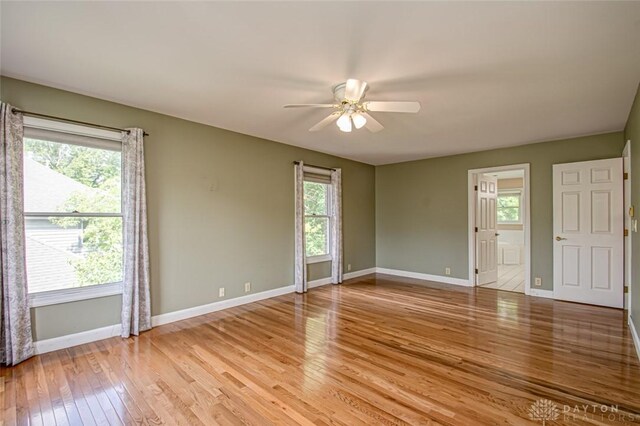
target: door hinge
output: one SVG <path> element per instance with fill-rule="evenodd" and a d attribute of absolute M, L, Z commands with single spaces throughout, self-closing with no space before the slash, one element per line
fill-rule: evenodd
<path fill-rule="evenodd" d="M 475 232 L 478 232 L 478 227 L 475 227 Z"/>
<path fill-rule="evenodd" d="M 626 171 L 624 174 L 623 172 L 623 180 L 627 180 L 629 179 L 629 175 Z"/>
<path fill-rule="evenodd" d="M 475 185 L 474 188 L 475 191 L 478 191 L 478 185 Z"/>
<path fill-rule="evenodd" d="M 478 275 L 479 271 L 476 267 L 475 272 L 476 275 L 477 273 Z"/>
<path fill-rule="evenodd" d="M 628 237 L 629 235 L 629 231 L 628 229 L 624 229 L 624 233 L 623 233 L 625 237 Z"/>
<path fill-rule="evenodd" d="M 629 287 L 627 286 L 624 287 L 624 291 L 625 295 L 627 293 L 629 293 Z"/>

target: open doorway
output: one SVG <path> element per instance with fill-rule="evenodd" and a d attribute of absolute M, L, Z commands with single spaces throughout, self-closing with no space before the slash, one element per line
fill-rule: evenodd
<path fill-rule="evenodd" d="M 474 285 L 479 287 L 530 294 L 530 243 L 529 164 L 516 165 L 469 170 L 469 274 Z"/>

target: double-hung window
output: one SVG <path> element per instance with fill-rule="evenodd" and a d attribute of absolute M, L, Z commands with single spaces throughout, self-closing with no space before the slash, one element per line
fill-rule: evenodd
<path fill-rule="evenodd" d="M 25 119 L 24 148 L 24 175 L 27 282 L 32 307 L 121 293 L 123 278 L 123 249 L 122 182 L 122 159 L 119 133 L 36 119 Z"/>
<path fill-rule="evenodd" d="M 522 194 L 520 190 L 507 190 L 498 192 L 497 201 L 497 213 L 498 223 L 503 224 L 522 224 Z"/>
<path fill-rule="evenodd" d="M 329 249 L 330 245 L 330 229 L 332 218 L 330 207 L 331 205 L 330 200 L 331 194 L 330 185 L 330 181 L 321 176 L 314 177 L 305 174 L 304 190 L 305 228 L 305 246 L 307 259 L 307 263 L 313 263 L 327 261 L 331 260 Z"/>

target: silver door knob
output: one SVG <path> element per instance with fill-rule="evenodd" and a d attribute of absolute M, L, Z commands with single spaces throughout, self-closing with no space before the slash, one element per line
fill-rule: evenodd
<path fill-rule="evenodd" d="M 556 236 L 556 241 L 560 241 L 565 240 L 567 239 L 559 236 Z"/>

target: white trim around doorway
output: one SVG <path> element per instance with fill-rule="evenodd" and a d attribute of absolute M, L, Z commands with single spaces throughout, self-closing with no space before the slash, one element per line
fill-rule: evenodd
<path fill-rule="evenodd" d="M 475 261 L 475 194 L 474 187 L 477 174 L 491 173 L 507 171 L 524 170 L 524 190 L 523 194 L 524 206 L 524 220 L 523 225 L 525 244 L 525 294 L 528 295 L 532 294 L 531 289 L 531 219 L 530 196 L 530 163 L 519 164 L 475 169 L 468 170 L 468 238 L 469 272 L 469 282 L 472 286 L 476 286 Z"/>
<path fill-rule="evenodd" d="M 630 216 L 628 209 L 632 206 L 631 199 L 632 188 L 631 187 L 631 140 L 627 140 L 623 152 L 623 172 L 627 174 L 627 178 L 623 180 L 624 202 L 624 221 L 625 229 L 628 230 L 628 234 L 625 238 L 624 245 L 624 271 L 625 280 L 624 285 L 629 291 L 625 294 L 624 307 L 628 312 L 629 321 L 631 321 L 632 295 L 631 285 L 633 281 L 632 263 L 633 235 L 633 222 L 635 218 Z"/>

